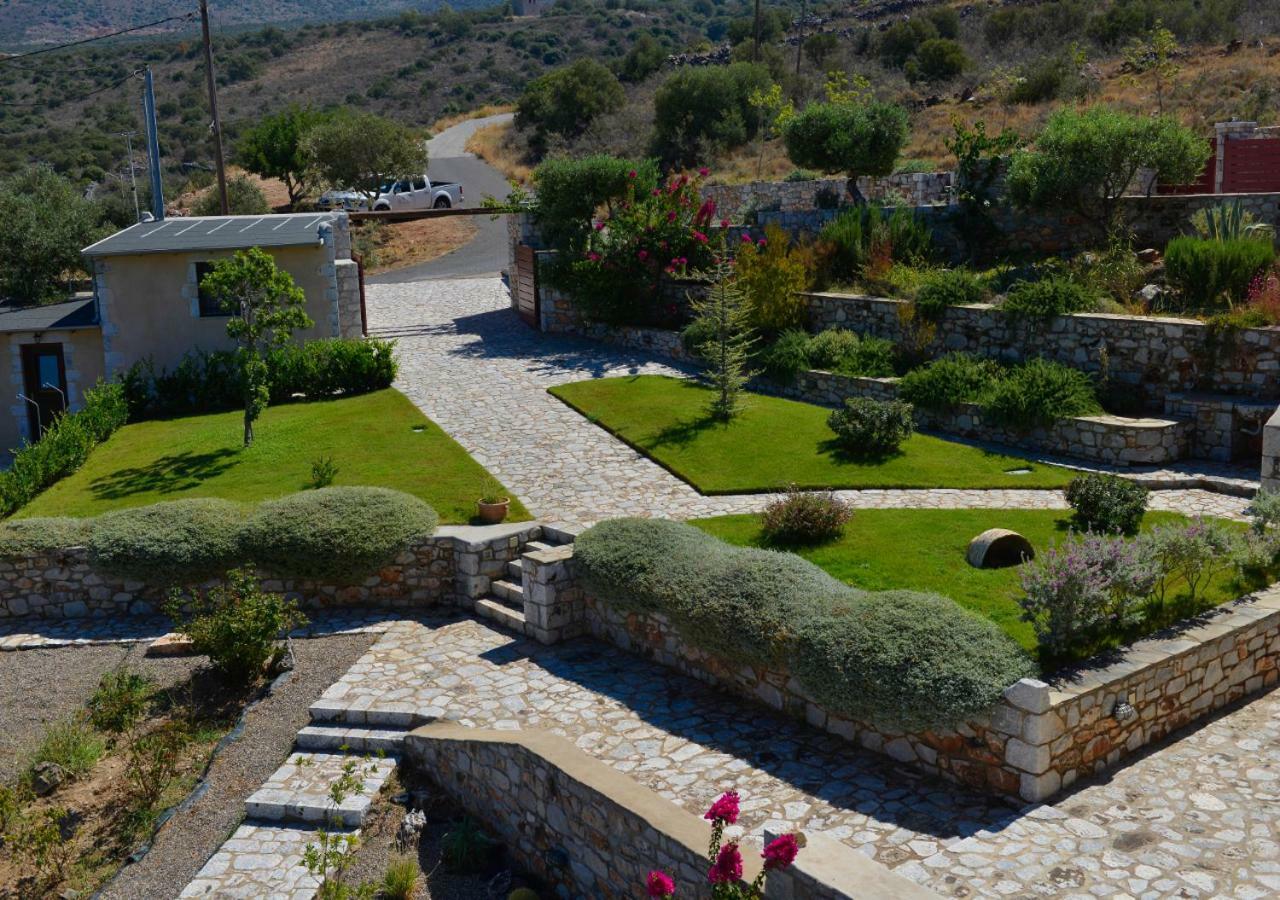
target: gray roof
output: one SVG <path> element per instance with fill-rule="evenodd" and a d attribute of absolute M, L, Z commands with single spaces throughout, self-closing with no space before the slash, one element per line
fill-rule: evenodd
<path fill-rule="evenodd" d="M 86 256 L 129 255 L 151 253 L 174 252 L 316 245 L 321 242 L 320 229 L 335 222 L 344 213 L 301 213 L 291 214 L 249 216 L 174 217 L 158 222 L 140 223 L 120 231 L 82 250 Z"/>
<path fill-rule="evenodd" d="M 69 301 L 43 306 L 12 306 L 0 303 L 0 333 L 79 329 L 99 326 L 97 308 L 93 297 L 79 297 Z"/>

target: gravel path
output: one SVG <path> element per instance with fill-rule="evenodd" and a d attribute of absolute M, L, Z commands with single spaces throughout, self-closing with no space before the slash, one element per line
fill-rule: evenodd
<path fill-rule="evenodd" d="M 0 719 L 5 725 L 0 731 L 0 783 L 7 782 L 19 773 L 43 737 L 47 726 L 84 708 L 103 675 L 126 663 L 145 671 L 163 688 L 183 682 L 201 660 L 191 658 L 167 659 L 144 659 L 145 644 L 117 644 L 102 646 L 78 646 L 0 653 Z"/>
<path fill-rule="evenodd" d="M 298 730 L 308 722 L 308 707 L 370 647 L 377 635 L 359 633 L 294 641 L 296 667 L 291 677 L 247 714 L 243 734 L 220 753 L 209 773 L 206 791 L 189 807 L 175 815 L 161 830 L 152 849 L 140 862 L 125 869 L 98 895 L 103 900 L 128 900 L 176 897 L 243 817 L 244 800 L 270 776 L 289 753 Z M 7 655 L 25 657 L 28 653 Z"/>

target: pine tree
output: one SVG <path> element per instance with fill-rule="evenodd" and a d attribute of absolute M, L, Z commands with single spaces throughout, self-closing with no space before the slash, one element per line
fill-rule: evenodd
<path fill-rule="evenodd" d="M 699 350 L 708 364 L 704 376 L 716 393 L 707 410 L 713 418 L 727 422 L 741 412 L 743 387 L 751 376 L 748 365 L 753 338 L 744 293 L 738 285 L 733 262 L 722 249 L 708 274 L 712 284 L 705 297 L 693 300 L 691 305 L 699 330 L 709 336 Z"/>

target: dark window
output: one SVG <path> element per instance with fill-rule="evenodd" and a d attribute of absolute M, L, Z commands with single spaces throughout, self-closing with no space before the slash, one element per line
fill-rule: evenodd
<path fill-rule="evenodd" d="M 199 301 L 199 314 L 200 318 L 213 317 L 227 317 L 231 314 L 224 310 L 217 300 L 208 293 L 203 284 L 204 278 L 212 269 L 214 265 L 210 262 L 197 262 L 195 266 Z"/>

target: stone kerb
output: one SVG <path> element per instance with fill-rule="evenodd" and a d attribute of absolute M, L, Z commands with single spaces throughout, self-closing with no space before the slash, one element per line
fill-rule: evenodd
<path fill-rule="evenodd" d="M 416 729 L 405 738 L 405 757 L 474 817 L 490 824 L 522 865 L 546 881 L 556 896 L 629 899 L 642 895 L 649 870 L 662 869 L 675 877 L 679 896 L 707 897 L 705 849 L 710 838 L 710 824 L 549 731 L 501 731 L 470 728 L 453 723 L 437 722 Z M 777 900 L 846 900 L 929 900 L 937 895 L 886 869 L 851 846 L 819 835 L 810 835 L 792 871 L 768 875 L 765 896 Z M 750 881 L 761 871 L 757 854 L 744 851 L 744 881 Z"/>

